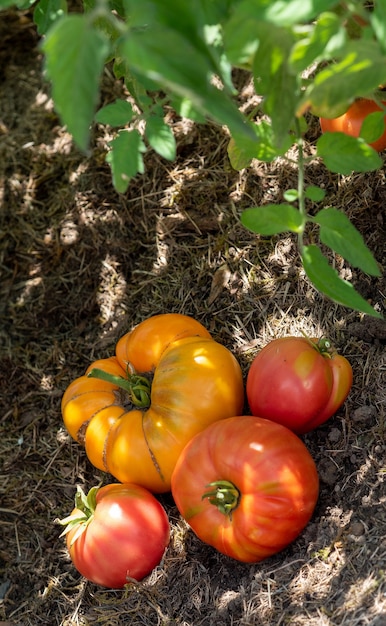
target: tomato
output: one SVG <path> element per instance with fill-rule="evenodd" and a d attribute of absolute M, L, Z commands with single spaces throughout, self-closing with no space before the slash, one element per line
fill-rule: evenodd
<path fill-rule="evenodd" d="M 75 500 L 76 505 L 70 516 L 59 523 L 67 526 L 64 532 L 70 556 L 75 567 L 82 575 L 92 582 L 109 588 L 122 588 L 130 579 L 141 580 L 153 570 L 161 561 L 169 541 L 170 529 L 167 515 L 161 504 L 150 492 L 139 486 L 132 484 L 110 484 L 100 488 L 92 488 L 86 497 L 79 487 Z"/>
<path fill-rule="evenodd" d="M 317 340 L 298 337 L 286 337 L 273 340 L 260 351 L 252 362 L 247 377 L 246 391 L 250 409 L 253 415 L 267 418 L 282 424 L 297 433 L 302 434 L 314 429 L 332 416 L 346 399 L 351 388 L 353 376 L 351 365 L 345 357 L 338 355 L 326 339 Z"/>
<path fill-rule="evenodd" d="M 282 550 L 296 538 L 311 518 L 318 498 L 319 482 L 316 466 L 309 452 L 301 440 L 284 426 L 265 419 L 252 416 L 238 416 L 216 422 L 197 435 L 187 444 L 178 461 L 172 476 L 172 493 L 178 510 L 199 538 L 225 555 L 244 562 L 258 562 Z"/>
<path fill-rule="evenodd" d="M 362 125 L 365 118 L 371 113 L 377 112 L 382 110 L 375 101 L 367 99 L 361 98 L 354 101 L 354 102 L 343 115 L 332 119 L 326 118 L 320 118 L 320 123 L 322 132 L 341 132 L 354 137 L 359 137 Z M 383 151 L 386 147 L 386 126 L 383 134 L 375 141 L 368 144 L 378 151 Z"/>
<path fill-rule="evenodd" d="M 98 468 L 109 473 L 121 482 L 132 482 L 158 493 L 169 491 L 171 475 L 180 452 L 192 437 L 214 421 L 239 413 L 244 405 L 244 387 L 240 365 L 228 349 L 214 340 L 203 326 L 188 316 L 176 314 L 166 314 L 148 318 L 120 339 L 116 347 L 116 355 L 93 363 L 82 376 L 71 383 L 62 397 L 62 413 L 65 426 L 72 437 L 84 446 L 89 460 Z"/>

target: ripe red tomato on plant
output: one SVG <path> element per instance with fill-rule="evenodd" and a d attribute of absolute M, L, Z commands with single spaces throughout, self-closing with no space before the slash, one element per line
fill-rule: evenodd
<path fill-rule="evenodd" d="M 346 358 L 338 354 L 332 347 L 329 341 L 323 338 L 319 340 L 299 337 L 286 337 L 272 340 L 255 357 L 250 367 L 247 377 L 246 390 L 249 406 L 253 415 L 266 418 L 282 424 L 298 434 L 306 433 L 323 423 L 335 413 L 347 397 L 352 385 L 353 375 L 351 366 Z"/>
<path fill-rule="evenodd" d="M 70 556 L 75 567 L 82 575 L 92 582 L 110 588 L 122 588 L 130 579 L 141 580 L 153 570 L 161 561 L 169 541 L 170 527 L 166 512 L 160 503 L 150 492 L 139 486 L 132 484 L 110 484 L 101 488 L 93 487 L 86 496 L 79 487 L 75 499 L 75 507 L 70 516 L 59 522 L 67 527 L 64 532 Z"/>
<path fill-rule="evenodd" d="M 216 422 L 194 437 L 183 450 L 172 476 L 172 495 L 181 514 L 199 538 L 225 555 L 244 562 L 258 562 L 282 550 L 296 538 L 310 520 L 318 498 L 319 482 L 316 466 L 305 445 L 295 434 L 279 424 L 265 419 L 252 416 L 238 416 Z"/>
<path fill-rule="evenodd" d="M 113 475 L 119 481 L 139 484 L 153 492 L 169 492 L 171 475 L 180 452 L 190 439 L 212 422 L 239 413 L 244 405 L 244 385 L 240 366 L 233 354 L 224 346 L 212 339 L 208 331 L 195 319 L 179 314 L 166 314 L 148 318 L 118 341 L 115 356 L 92 363 L 84 375 L 73 381 L 62 396 L 62 414 L 64 423 L 71 436 L 85 447 L 88 458 L 94 466 Z"/>
<path fill-rule="evenodd" d="M 341 132 L 354 137 L 359 137 L 363 122 L 367 116 L 371 113 L 382 111 L 378 104 L 373 100 L 361 98 L 354 101 L 354 102 L 343 115 L 335 118 L 320 118 L 320 123 L 322 132 Z M 376 140 L 368 145 L 379 151 L 386 149 L 386 125 L 383 134 Z M 386 121 L 386 113 L 384 119 Z"/>

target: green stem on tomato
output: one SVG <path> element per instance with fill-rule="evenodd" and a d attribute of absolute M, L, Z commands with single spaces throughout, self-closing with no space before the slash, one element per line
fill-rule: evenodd
<path fill-rule="evenodd" d="M 80 486 L 77 484 L 77 491 L 75 497 L 75 508 L 73 513 L 68 517 L 61 519 L 56 519 L 55 522 L 65 527 L 64 531 L 61 533 L 60 537 L 65 535 L 75 528 L 77 529 L 72 538 L 71 545 L 73 544 L 86 529 L 93 519 L 96 506 L 96 495 L 100 487 L 101 486 L 92 487 L 86 495 Z"/>
<path fill-rule="evenodd" d="M 332 357 L 335 352 L 334 348 L 330 340 L 326 337 L 321 337 L 316 341 L 311 340 L 306 334 L 305 332 L 301 330 L 301 333 L 308 343 L 324 357 L 332 358 Z"/>
<path fill-rule="evenodd" d="M 326 337 L 320 337 L 318 341 L 317 346 L 320 353 L 324 356 L 332 358 L 331 357 L 334 352 L 334 349 L 332 345 L 330 340 Z"/>
<path fill-rule="evenodd" d="M 240 493 L 236 486 L 232 482 L 225 480 L 213 481 L 208 486 L 209 490 L 203 494 L 202 499 L 207 498 L 212 505 L 216 506 L 221 513 L 227 516 L 231 517 L 233 510 L 238 506 L 240 498 Z"/>
<path fill-rule="evenodd" d="M 129 394 L 132 404 L 139 408 L 148 408 L 151 403 L 150 397 L 151 389 L 151 382 L 144 376 L 142 376 L 128 369 L 127 378 L 109 373 L 98 368 L 92 368 L 87 377 L 96 378 L 105 381 L 117 386 L 125 391 Z"/>

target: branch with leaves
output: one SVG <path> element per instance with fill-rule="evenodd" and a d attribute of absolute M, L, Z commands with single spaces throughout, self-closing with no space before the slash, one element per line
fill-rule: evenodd
<path fill-rule="evenodd" d="M 242 223 L 253 232 L 269 235 L 291 232 L 297 236 L 299 252 L 306 274 L 318 290 L 342 305 L 378 317 L 382 317 L 330 264 L 319 245 L 305 241 L 308 225 L 318 226 L 320 242 L 362 271 L 375 277 L 380 276 L 380 268 L 357 230 L 341 208 L 325 206 L 324 190 L 303 184 L 307 160 L 304 156 L 303 139 L 307 126 L 305 113 L 330 118 L 341 115 L 357 97 L 374 98 L 385 109 L 377 90 L 386 83 L 386 2 L 318 0 L 197 0 L 193 3 L 180 0 L 83 0 L 83 13 L 69 14 L 66 0 L 0 0 L 0 9 L 15 5 L 20 8 L 34 7 L 34 19 L 41 37 L 47 77 L 50 81 L 56 109 L 81 151 L 88 152 L 91 126 L 96 123 L 110 126 L 115 132 L 106 156 L 117 192 L 125 193 L 133 177 L 144 172 L 143 154 L 150 148 L 171 162 L 176 156 L 175 137 L 164 116 L 165 104 L 180 116 L 202 124 L 208 119 L 228 128 L 231 137 L 228 152 L 231 164 L 236 170 L 249 167 L 253 159 L 269 162 L 284 157 L 294 145 L 297 150 L 298 188 L 284 191 L 285 203 L 248 208 L 241 216 Z M 382 158 L 369 144 L 385 131 L 383 111 L 368 116 L 359 137 L 352 137 L 339 133 L 325 133 L 316 142 L 316 158 L 331 172 L 347 176 L 354 172 L 371 172 L 383 166 Z M 237 92 L 231 79 L 234 67 L 249 71 L 261 104 L 253 119 L 241 113 L 236 102 Z M 117 100 L 98 110 L 101 74 L 107 62 L 111 64 L 115 77 L 124 81 L 131 100 Z M 323 201 L 324 206 L 317 214 L 310 214 L 307 205 Z"/>

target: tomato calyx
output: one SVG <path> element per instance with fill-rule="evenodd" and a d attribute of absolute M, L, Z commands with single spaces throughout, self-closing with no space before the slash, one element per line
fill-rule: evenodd
<path fill-rule="evenodd" d="M 211 489 L 202 495 L 203 501 L 206 497 L 212 505 L 216 506 L 221 513 L 231 518 L 233 510 L 237 507 L 240 499 L 240 493 L 236 486 L 232 482 L 225 480 L 213 481 L 206 486 Z"/>
<path fill-rule="evenodd" d="M 325 337 L 321 337 L 316 344 L 319 352 L 324 356 L 328 356 L 330 359 L 334 351 L 334 349 L 329 339 Z"/>
<path fill-rule="evenodd" d="M 127 370 L 127 377 L 125 378 L 121 376 L 115 375 L 95 367 L 88 373 L 88 377 L 95 378 L 111 383 L 117 386 L 128 394 L 132 405 L 138 408 L 144 409 L 149 407 L 151 403 L 150 397 L 151 389 L 151 383 L 149 379 L 142 375 L 136 373 L 133 367 L 129 363 Z"/>
<path fill-rule="evenodd" d="M 303 336 L 310 345 L 322 356 L 326 358 L 332 358 L 335 353 L 335 350 L 330 340 L 326 337 L 321 337 L 318 339 L 312 339 L 307 336 L 304 332 L 302 332 Z"/>
<path fill-rule="evenodd" d="M 336 355 L 336 351 L 330 340 L 326 337 L 322 337 L 312 342 L 313 346 L 318 352 L 321 356 L 328 359 L 332 359 Z"/>
<path fill-rule="evenodd" d="M 78 538 L 82 534 L 93 519 L 96 506 L 96 495 L 100 486 L 92 487 L 86 495 L 81 487 L 77 484 L 77 491 L 75 497 L 75 508 L 72 514 L 60 520 L 58 518 L 55 522 L 65 527 L 60 537 L 64 536 L 76 527 L 77 531 L 75 532 L 71 542 L 72 546 Z"/>

